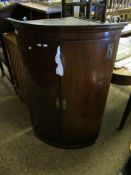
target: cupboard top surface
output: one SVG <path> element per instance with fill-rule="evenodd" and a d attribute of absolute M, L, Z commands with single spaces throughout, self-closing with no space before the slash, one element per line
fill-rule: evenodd
<path fill-rule="evenodd" d="M 122 23 L 106 23 L 96 22 L 88 20 L 71 17 L 67 17 L 65 18 L 48 19 L 33 20 L 29 21 L 20 21 L 9 18 L 8 19 L 14 23 L 21 24 L 28 26 L 38 27 L 42 28 L 49 27 L 53 28 L 54 27 L 65 28 L 71 27 L 80 28 L 80 27 L 83 28 L 91 29 L 89 28 L 95 29 L 93 28 L 108 29 L 123 29 L 124 26 L 128 24 L 124 22 Z"/>

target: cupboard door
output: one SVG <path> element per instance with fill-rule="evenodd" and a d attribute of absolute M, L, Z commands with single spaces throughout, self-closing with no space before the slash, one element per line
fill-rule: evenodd
<path fill-rule="evenodd" d="M 38 38 L 34 36 L 32 37 L 27 36 L 26 41 L 25 38 L 20 37 L 20 41 L 21 45 L 24 64 L 26 68 L 27 88 L 28 98 L 31 115 L 33 125 L 38 135 L 46 140 L 51 140 L 52 142 L 59 143 L 60 139 L 60 121 L 59 100 L 59 79 L 55 72 L 56 66 L 55 61 L 55 57 L 58 44 L 58 42 L 54 40 L 46 40 Z"/>
<path fill-rule="evenodd" d="M 75 144 L 79 145 L 88 143 L 96 139 L 100 128 L 102 117 L 104 110 L 110 82 L 113 68 L 114 60 L 116 54 L 117 44 L 112 44 L 109 39 L 102 39 L 104 40 L 74 41 L 62 41 L 61 46 L 62 60 L 64 68 L 64 74 L 61 80 L 62 106 L 62 132 L 63 144 L 68 145 L 75 145 Z M 112 45 L 113 47 L 110 53 L 109 46 Z"/>

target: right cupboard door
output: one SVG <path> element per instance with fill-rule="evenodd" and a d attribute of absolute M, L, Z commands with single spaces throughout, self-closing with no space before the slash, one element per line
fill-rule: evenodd
<path fill-rule="evenodd" d="M 113 43 L 108 39 L 103 39 L 99 40 L 95 40 L 73 41 L 63 41 L 61 44 L 61 48 L 62 60 L 64 68 L 64 74 L 61 80 L 61 89 L 62 111 L 61 127 L 62 131 L 62 141 L 64 145 L 72 146 L 77 144 L 78 145 L 88 144 L 97 138 L 99 131 L 104 110 L 107 96 L 111 78 L 114 63 L 114 59 L 116 55 L 116 52 L 118 43 Z"/>

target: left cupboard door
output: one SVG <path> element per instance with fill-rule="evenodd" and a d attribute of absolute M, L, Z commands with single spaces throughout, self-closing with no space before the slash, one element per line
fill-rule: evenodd
<path fill-rule="evenodd" d="M 55 57 L 58 45 L 58 41 L 38 38 L 39 37 L 32 35 L 34 36 L 26 36 L 26 41 L 24 37 L 19 37 L 19 42 L 22 53 L 22 57 L 25 67 L 26 71 L 27 85 L 28 101 L 31 114 L 32 122 L 33 125 L 38 136 L 45 140 L 45 141 L 50 142 L 57 144 L 58 143 L 59 144 L 61 139 L 60 132 L 60 126 L 61 122 L 60 117 L 60 110 L 59 87 L 59 78 L 57 74 L 56 76 L 56 68 Z"/>

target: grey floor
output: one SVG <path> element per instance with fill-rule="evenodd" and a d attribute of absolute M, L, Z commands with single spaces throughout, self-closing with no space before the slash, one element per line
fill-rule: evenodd
<path fill-rule="evenodd" d="M 131 90 L 129 87 L 125 87 L 113 85 L 111 85 L 108 98 L 105 112 L 102 125 L 101 131 L 98 139 L 96 143 L 92 146 L 84 148 L 72 150 L 67 150 L 53 147 L 41 141 L 35 136 L 34 136 L 27 107 L 14 93 L 9 85 L 7 85 L 6 81 L 0 78 L 0 175 L 118 175 L 120 169 L 126 159 L 129 155 L 129 144 L 131 141 L 131 114 L 125 126 L 125 127 L 122 131 L 118 131 L 117 128 L 127 101 L 129 94 Z"/>

